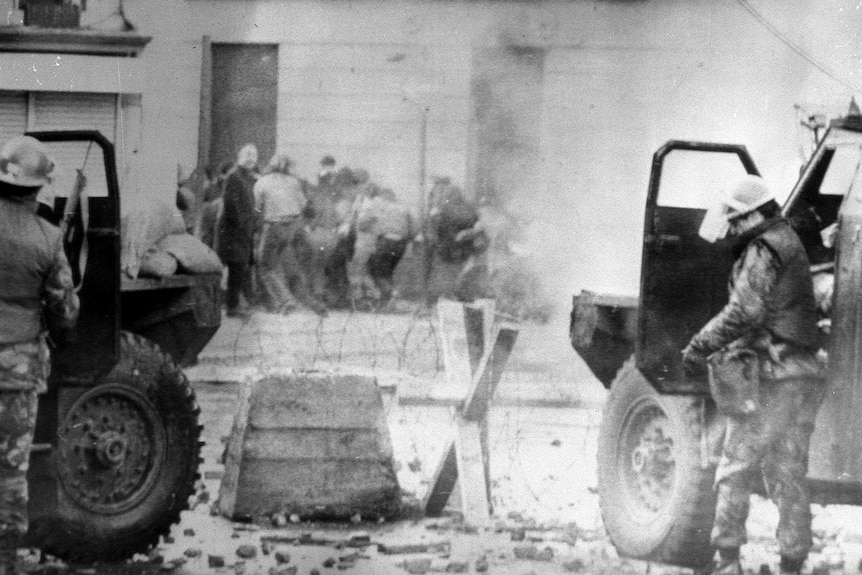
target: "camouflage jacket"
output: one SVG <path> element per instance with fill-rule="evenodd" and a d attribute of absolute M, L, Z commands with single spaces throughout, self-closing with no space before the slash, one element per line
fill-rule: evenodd
<path fill-rule="evenodd" d="M 816 314 L 811 276 L 801 243 L 786 221 L 779 219 L 766 222 L 742 237 L 737 248 L 738 256 L 729 281 L 729 299 L 725 307 L 702 328 L 690 341 L 688 350 L 705 357 L 718 350 L 739 348 L 750 349 L 758 353 L 762 360 L 762 376 L 768 379 L 817 376 L 820 371 L 812 342 L 816 335 Z"/>
<path fill-rule="evenodd" d="M 79 307 L 78 298 L 74 291 L 72 273 L 61 243 L 59 229 L 36 215 L 35 202 L 25 197 L 0 197 L 0 274 L 4 280 L 0 284 L 0 343 L 6 344 L 32 341 L 49 326 L 63 329 L 72 327 L 77 319 Z"/>

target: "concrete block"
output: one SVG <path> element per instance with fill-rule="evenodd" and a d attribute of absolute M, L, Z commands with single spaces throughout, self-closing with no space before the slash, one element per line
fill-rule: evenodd
<path fill-rule="evenodd" d="M 243 385 L 225 457 L 225 471 L 219 494 L 219 510 L 225 516 L 236 519 L 280 514 L 300 516 L 304 519 L 361 517 L 376 518 L 394 516 L 400 508 L 400 491 L 392 459 L 392 449 L 381 393 L 373 377 L 315 372 L 298 372 L 247 380 Z"/>

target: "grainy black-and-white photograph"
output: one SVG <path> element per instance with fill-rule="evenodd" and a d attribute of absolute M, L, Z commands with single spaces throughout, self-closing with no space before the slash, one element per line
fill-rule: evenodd
<path fill-rule="evenodd" d="M 839 0 L 0 0 L 0 575 L 266 575 L 487 573 L 491 575 L 848 575 L 862 572 L 862 115 L 862 2 Z"/>

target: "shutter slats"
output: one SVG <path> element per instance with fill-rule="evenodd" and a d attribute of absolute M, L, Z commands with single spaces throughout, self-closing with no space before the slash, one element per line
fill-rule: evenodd
<path fill-rule="evenodd" d="M 26 94 L 19 92 L 4 92 L 0 91 L 0 143 L 5 142 L 12 137 L 23 133 L 26 129 L 27 98 Z"/>
<path fill-rule="evenodd" d="M 34 130 L 99 130 L 110 142 L 114 140 L 116 120 L 116 95 L 110 94 L 75 93 L 54 93 L 42 92 L 35 95 Z M 107 194 L 105 186 L 106 178 L 100 149 L 93 150 L 87 158 L 86 146 L 72 143 L 52 144 L 52 154 L 58 168 L 55 180 L 56 194 L 62 196 L 67 195 L 74 186 L 76 170 L 84 167 L 85 157 L 87 162 L 85 172 L 88 179 L 87 194 L 94 196 Z"/>

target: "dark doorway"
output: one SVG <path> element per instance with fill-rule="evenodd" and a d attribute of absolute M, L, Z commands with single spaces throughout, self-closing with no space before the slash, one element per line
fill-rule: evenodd
<path fill-rule="evenodd" d="M 276 144 L 278 66 L 278 46 L 258 44 L 212 44 L 211 113 L 211 126 L 209 164 L 213 165 L 224 160 L 234 161 L 239 148 L 247 143 L 253 143 L 257 146 L 261 163 L 265 163 L 275 151 Z"/>
<path fill-rule="evenodd" d="M 535 193 L 541 162 L 542 95 L 544 66 L 544 51 L 539 48 L 511 46 L 475 49 L 472 63 L 470 156 L 468 166 L 468 187 L 479 197 L 495 198 L 503 204 L 516 197 Z"/>

